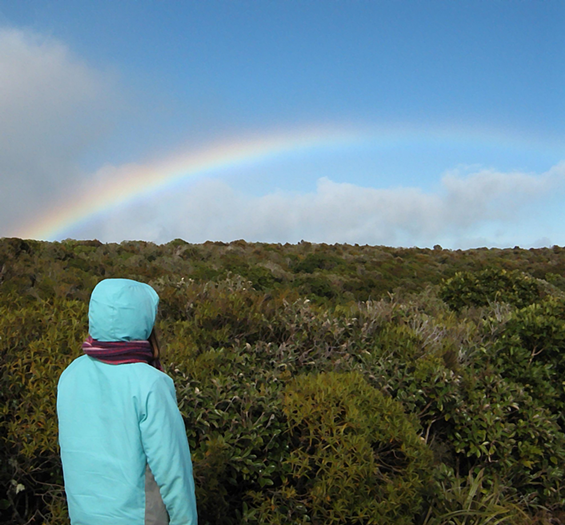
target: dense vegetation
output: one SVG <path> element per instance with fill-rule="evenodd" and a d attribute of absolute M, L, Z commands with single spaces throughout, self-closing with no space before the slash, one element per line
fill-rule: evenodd
<path fill-rule="evenodd" d="M 94 285 L 104 277 L 127 277 L 150 283 L 162 297 L 158 325 L 164 349 L 166 371 L 173 377 L 193 456 L 201 524 L 414 524 L 559 523 L 565 513 L 565 380 L 565 248 L 458 251 L 315 244 L 281 245 L 238 242 L 192 245 L 178 239 L 162 246 L 141 242 L 114 244 L 67 240 L 61 244 L 0 238 L 0 522 L 67 524 L 58 451 L 55 406 L 56 383 L 61 372 L 80 352 L 80 344 L 87 334 L 87 302 Z"/>

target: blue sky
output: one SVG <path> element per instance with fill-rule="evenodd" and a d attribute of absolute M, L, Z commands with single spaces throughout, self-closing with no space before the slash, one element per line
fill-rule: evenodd
<path fill-rule="evenodd" d="M 285 242 L 310 241 L 446 247 L 564 245 L 565 142 L 565 4 L 561 1 L 262 0 L 151 1 L 17 1 L 0 1 L 0 77 L 6 80 L 0 90 L 0 236 L 41 236 L 41 222 L 105 184 L 115 184 L 130 166 L 164 165 L 171 156 L 204 150 L 216 144 L 331 129 L 333 133 L 359 137 L 323 147 L 307 148 L 191 176 L 172 187 L 129 196 L 99 212 L 59 226 L 44 238 L 98 238 L 106 242 L 134 238 L 163 242 L 178 237 L 191 241 L 245 239 L 249 241 Z M 103 177 L 112 169 L 112 180 Z"/>

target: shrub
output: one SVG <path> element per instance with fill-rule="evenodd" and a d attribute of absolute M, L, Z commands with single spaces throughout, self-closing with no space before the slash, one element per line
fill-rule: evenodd
<path fill-rule="evenodd" d="M 510 271 L 494 267 L 476 272 L 457 272 L 454 277 L 447 279 L 442 285 L 440 292 L 442 298 L 453 310 L 460 311 L 463 307 L 474 306 L 485 306 L 493 302 L 502 302 L 509 303 L 520 308 L 531 304 L 540 299 L 541 291 L 536 280 L 518 270 Z"/>
<path fill-rule="evenodd" d="M 505 380 L 500 374 L 487 367 L 483 370 L 471 369 L 464 376 L 458 402 L 445 416 L 449 423 L 446 438 L 459 456 L 459 464 L 463 474 L 482 467 L 491 481 L 498 478 L 512 480 L 511 485 L 522 501 L 529 505 L 563 505 L 564 494 L 560 491 L 565 461 L 565 438 L 553 416 L 531 398 L 521 385 Z"/>
<path fill-rule="evenodd" d="M 241 349 L 220 348 L 203 351 L 178 348 L 169 348 L 169 359 L 173 359 L 168 371 L 176 382 L 179 407 L 187 424 L 187 433 L 192 452 L 199 514 L 199 523 L 213 525 L 219 523 L 227 525 L 240 523 L 248 492 L 272 485 L 279 474 L 276 468 L 286 451 L 285 422 L 280 393 L 282 386 L 276 372 L 261 365 L 261 359 L 256 358 L 262 349 L 248 346 Z"/>
<path fill-rule="evenodd" d="M 340 265 L 343 264 L 343 260 L 337 256 L 321 253 L 312 253 L 309 254 L 293 266 L 293 271 L 296 273 L 307 273 L 311 274 L 318 270 L 331 270 Z"/>
<path fill-rule="evenodd" d="M 314 524 L 410 524 L 418 512 L 431 468 L 431 453 L 418 435 L 413 422 L 404 413 L 400 404 L 370 386 L 359 373 L 323 373 L 299 376 L 288 384 L 285 390 L 284 409 L 289 421 L 290 453 L 281 466 L 283 474 L 281 485 L 272 490 L 255 494 L 256 508 L 247 514 L 247 522 L 277 524 L 301 523 L 308 521 Z"/>
<path fill-rule="evenodd" d="M 521 384 L 537 403 L 548 408 L 559 420 L 561 426 L 565 431 L 565 417 L 563 413 L 565 406 L 565 386 L 562 379 L 565 374 L 565 300 L 549 298 L 539 304 L 535 304 L 514 313 L 497 342 L 491 360 L 505 377 Z"/>
<path fill-rule="evenodd" d="M 0 381 L 0 436 L 1 444 L 0 461 L 2 465 L 0 485 L 5 486 L 5 493 L 0 498 L 9 504 L 9 508 L 0 511 L 0 517 L 4 523 L 29 523 L 31 516 L 38 521 L 47 520 L 53 525 L 67 522 L 57 439 L 56 398 L 57 382 L 62 371 L 80 351 L 80 343 L 86 335 L 86 309 L 84 304 L 74 301 L 55 300 L 36 304 L 34 309 L 28 308 L 11 311 L 0 307 L 0 355 L 2 359 Z"/>
<path fill-rule="evenodd" d="M 375 319 L 381 318 L 379 327 L 373 330 L 374 347 L 359 355 L 361 368 L 373 384 L 388 391 L 419 419 L 427 441 L 436 455 L 436 459 L 456 469 L 463 477 L 478 469 L 484 469 L 486 483 L 494 483 L 497 478 L 507 480 L 521 499 L 529 504 L 562 504 L 561 486 L 565 449 L 564 436 L 556 420 L 557 415 L 547 410 L 546 405 L 552 398 L 533 397 L 527 385 L 517 382 L 519 363 L 509 356 L 502 367 L 501 350 L 496 350 L 506 339 L 506 331 L 511 341 L 515 341 L 514 331 L 523 326 L 525 312 L 538 312 L 538 331 L 526 330 L 538 343 L 543 334 L 553 336 L 552 343 L 546 339 L 548 354 L 551 347 L 554 357 L 561 355 L 558 351 L 562 334 L 557 306 L 551 317 L 547 306 L 533 305 L 513 315 L 518 320 L 515 327 L 505 314 L 497 320 L 498 308 L 483 309 L 485 318 L 472 323 L 469 318 L 458 321 L 454 316 L 442 316 L 441 309 L 432 320 L 409 304 L 381 303 L 371 304 Z M 559 382 L 556 375 L 546 383 L 546 395 L 551 396 Z M 366 327 L 371 311 L 367 309 L 358 316 Z M 525 381 L 531 371 L 531 366 L 519 374 Z M 526 365 L 531 357 L 531 351 L 524 352 Z"/>

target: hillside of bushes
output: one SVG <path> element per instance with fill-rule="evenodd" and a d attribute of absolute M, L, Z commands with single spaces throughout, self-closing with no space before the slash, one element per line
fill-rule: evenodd
<path fill-rule="evenodd" d="M 79 353 L 87 331 L 88 298 L 97 281 L 111 277 L 125 277 L 150 283 L 161 296 L 158 324 L 166 372 L 173 378 L 193 457 L 200 524 L 303 524 L 408 525 L 565 524 L 565 248 L 452 250 L 316 244 L 188 243 L 178 239 L 162 246 L 144 242 L 105 244 L 95 241 L 44 242 L 3 238 L 0 245 L 0 522 L 18 524 L 68 524 L 57 442 L 55 398 L 58 376 Z"/>

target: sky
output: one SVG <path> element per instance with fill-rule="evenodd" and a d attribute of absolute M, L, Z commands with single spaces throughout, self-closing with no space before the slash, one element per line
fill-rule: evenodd
<path fill-rule="evenodd" d="M 193 244 L 208 241 L 351 243 L 408 247 L 539 247 L 565 244 L 565 2 L 561 0 L 152 0 L 10 0 L 0 0 L 0 236 L 46 240 L 93 239 L 114 243 L 132 239 L 164 243 L 179 237 Z"/>

